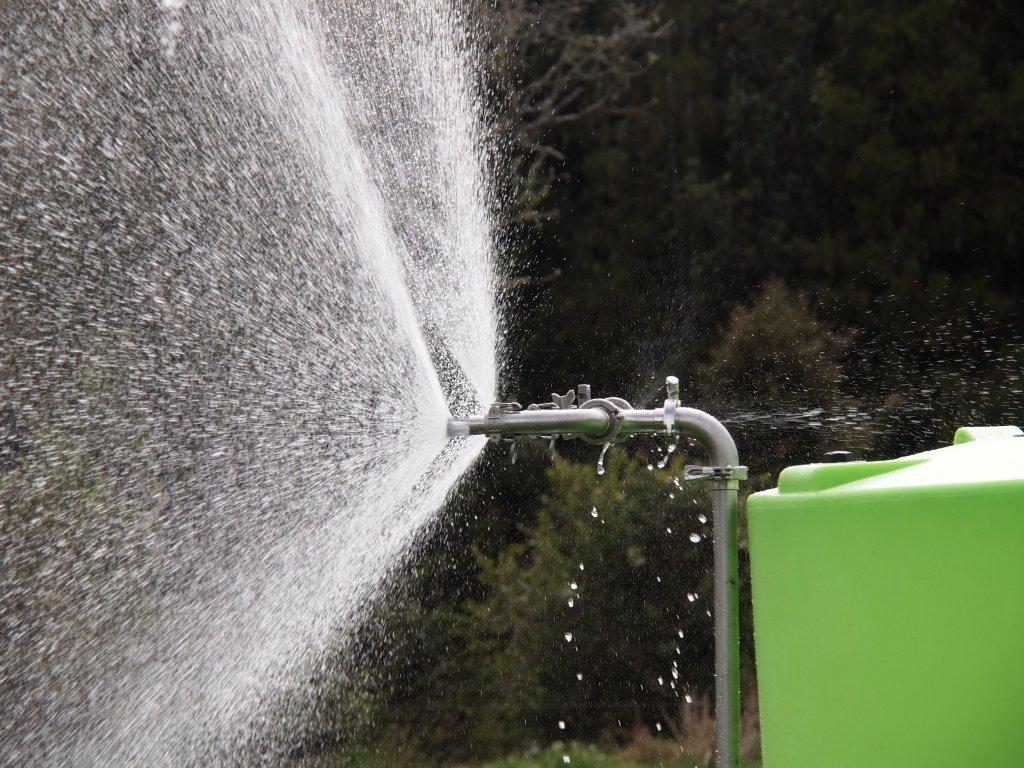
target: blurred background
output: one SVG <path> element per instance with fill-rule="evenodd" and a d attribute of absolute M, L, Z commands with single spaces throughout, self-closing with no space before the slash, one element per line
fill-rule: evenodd
<path fill-rule="evenodd" d="M 899 3 L 748 0 L 645 3 L 602 0 L 498 0 L 479 9 L 485 33 L 493 36 L 495 108 L 509 170 L 503 238 L 516 257 L 506 281 L 507 349 L 501 396 L 527 404 L 586 381 L 598 396 L 616 394 L 645 407 L 660 400 L 665 374 L 680 375 L 684 401 L 719 415 L 733 431 L 752 476 L 747 492 L 772 487 L 780 470 L 840 448 L 872 460 L 948 445 L 959 425 L 1020 423 L 1022 350 L 1020 332 L 1024 227 L 1024 12 L 1013 3 L 933 0 Z M 558 766 L 707 765 L 712 755 L 709 502 L 702 490 L 678 482 L 686 456 L 652 440 L 611 449 L 600 474 L 596 447 L 563 444 L 553 462 L 542 444 L 521 446 L 514 464 L 505 445 L 492 445 L 354 638 L 358 658 L 324 670 L 322 721 L 312 722 L 295 764 Z M 748 588 L 743 586 L 744 756 L 753 765 L 759 760 L 756 689 Z"/>
<path fill-rule="evenodd" d="M 743 494 L 773 487 L 781 470 L 844 449 L 863 459 L 889 458 L 948 445 L 962 424 L 1020 424 L 1024 376 L 1024 45 L 1024 4 L 961 0 L 471 0 L 494 130 L 504 337 L 499 397 L 528 405 L 587 382 L 596 396 L 623 396 L 638 408 L 661 403 L 668 373 L 681 378 L 682 401 L 718 416 L 733 433 L 751 476 Z M 705 488 L 682 482 L 683 465 L 705 459 L 693 445 L 648 437 L 611 448 L 564 441 L 552 457 L 543 441 L 490 445 L 401 564 L 358 610 L 362 623 L 332 622 L 331 653 L 298 683 L 300 703 L 286 718 L 290 768 L 454 766 L 502 768 L 709 766 L 713 757 L 710 499 Z M 273 219 L 300 225 L 310 206 L 303 195 L 276 197 L 276 178 L 304 190 L 308 169 L 242 110 L 242 123 L 223 122 L 215 138 L 250 132 L 250 157 L 270 158 L 251 195 L 223 173 L 225 208 L 197 197 L 196 232 L 236 230 L 224 243 L 276 255 L 265 273 L 316 308 L 326 303 L 300 268 L 285 272 L 297 234 L 249 224 Z M 140 201 L 139 233 L 178 237 L 162 217 L 191 185 L 201 189 L 208 145 L 200 132 L 192 166 L 176 144 L 144 131 L 135 155 L 162 160 L 168 178 L 112 174 L 123 186 L 75 187 L 73 201 L 91 209 L 67 223 L 67 241 L 112 239 L 125 253 L 113 266 L 133 266 L 134 244 L 101 215 L 105 199 Z M 70 497 L 85 511 L 111 505 L 82 479 L 91 465 L 132 478 L 145 472 L 132 446 L 115 432 L 104 442 L 111 451 L 79 456 L 56 441 L 36 461 L 60 483 L 35 482 L 33 496 L 0 504 L 0 520 L 36 524 L 34 505 L 57 509 Z M 165 81 L 136 48 L 119 58 L 85 44 L 87 29 L 69 23 L 56 59 L 42 49 L 22 70 L 71 70 L 82 92 L 134 93 L 119 67 L 138 68 L 168 123 L 190 128 L 194 114 L 164 94 Z M 277 306 L 243 283 L 238 304 L 216 304 L 200 349 L 267 414 L 291 428 L 295 372 L 280 358 L 282 391 L 263 385 L 264 349 L 250 341 L 244 366 L 213 344 L 234 334 L 236 306 L 253 307 L 253 338 Z M 89 293 L 98 284 L 114 305 L 134 276 L 104 267 L 80 284 L 57 285 L 35 275 L 76 274 L 42 249 L 39 272 L 25 277 L 26 293 L 82 294 L 79 327 L 54 311 L 53 323 L 72 340 L 103 316 Z M 266 476 L 256 454 L 235 477 L 205 462 L 196 487 L 216 502 L 223 483 L 244 488 L 244 510 L 306 470 L 307 454 L 280 439 L 281 475 Z M 761 765 L 744 511 L 741 506 L 743 753 L 746 767 Z M 193 42 L 181 50 L 199 59 L 195 111 L 245 93 L 221 77 L 218 58 Z M 15 406 L 0 400 L 0 489 L 31 441 Z M 131 303 L 117 316 L 168 357 L 151 356 L 154 371 L 187 355 L 162 343 L 161 309 L 148 314 Z M 308 395 L 324 405 L 295 426 L 303 441 L 330 420 L 322 385 L 345 374 L 318 369 L 313 350 Z M 76 583 L 109 566 L 85 550 L 54 561 L 92 564 L 52 575 L 76 611 Z M 194 469 L 170 459 L 206 455 L 171 440 L 155 443 L 169 488 Z M 4 190 L 64 239 L 36 202 L 30 178 L 9 172 Z M 78 368 L 58 359 L 103 403 L 119 370 Z M 281 765 L 257 743 L 220 754 L 224 765 Z M 12 4 L 24 18 L 47 16 L 45 30 L 73 4 Z M 0 303 L 0 328 L 17 340 L 27 322 L 16 303 Z M 0 549 L 0 590 L 14 582 L 16 543 Z M 71 99 L 38 103 L 41 123 L 75 112 Z M 112 109 L 97 113 L 85 136 L 111 122 L 150 122 Z M 172 421 L 196 405 L 157 398 L 152 410 Z M 9 388 L 22 361 L 0 351 L 0 386 Z M 222 543 L 241 573 L 254 570 L 230 535 Z M 217 566 L 205 529 L 183 532 Z M 19 82 L 0 67 L 0 92 L 11 104 Z M 88 421 L 70 419 L 69 437 L 89 445 Z M 158 11 L 176 25 L 184 0 L 163 0 Z M 78 52 L 96 59 L 96 74 L 79 74 Z M 307 314 L 294 313 L 295 340 L 305 338 Z M 213 401 L 233 426 L 233 402 Z M 0 625 L 5 641 L 23 630 L 13 623 Z M 262 423 L 254 420 L 255 447 L 264 450 Z M 65 188 L 52 185 L 57 211 Z M 262 518 L 247 521 L 264 538 Z"/>

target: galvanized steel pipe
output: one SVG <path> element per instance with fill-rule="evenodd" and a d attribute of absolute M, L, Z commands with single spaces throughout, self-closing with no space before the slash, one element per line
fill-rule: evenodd
<path fill-rule="evenodd" d="M 711 466 L 706 468 L 687 468 L 686 479 L 710 479 L 713 506 L 715 660 L 716 768 L 737 768 L 739 760 L 740 726 L 737 514 L 739 481 L 746 478 L 746 468 L 740 466 L 736 443 L 722 423 L 706 412 L 678 406 L 678 380 L 668 379 L 669 398 L 663 408 L 634 409 L 618 398 L 594 400 L 589 398 L 589 387 L 581 384 L 580 393 L 587 400 L 578 408 L 570 406 L 576 395 L 553 396 L 554 402 L 524 410 L 515 403 L 497 403 L 483 416 L 448 420 L 448 431 L 451 436 L 484 435 L 499 438 L 522 436 L 579 436 L 592 441 L 619 440 L 634 434 L 668 432 L 696 439 L 708 453 Z"/>

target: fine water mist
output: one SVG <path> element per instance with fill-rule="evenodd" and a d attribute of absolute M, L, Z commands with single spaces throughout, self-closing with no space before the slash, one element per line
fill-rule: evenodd
<path fill-rule="evenodd" d="M 243 763 L 254 731 L 285 740 L 288 723 L 267 718 L 342 635 L 481 449 L 482 439 L 447 442 L 445 419 L 495 400 L 498 340 L 489 167 L 474 37 L 466 19 L 441 0 L 353 0 L 322 5 L 284 0 L 136 3 L 16 2 L 5 10 L 8 39 L 0 45 L 0 394 L 0 709 L 0 763 L 30 766 L 151 766 Z"/>

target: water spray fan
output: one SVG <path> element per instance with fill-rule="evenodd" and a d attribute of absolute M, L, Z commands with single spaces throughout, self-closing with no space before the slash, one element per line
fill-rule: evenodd
<path fill-rule="evenodd" d="M 659 433 L 694 438 L 708 452 L 710 466 L 685 466 L 685 480 L 710 482 L 713 502 L 714 560 L 714 597 L 716 704 L 716 768 L 732 768 L 739 763 L 739 725 L 740 721 L 739 672 L 737 514 L 739 483 L 747 478 L 747 468 L 740 465 L 736 443 L 721 422 L 706 412 L 681 406 L 679 399 L 679 379 L 671 375 L 666 380 L 667 397 L 662 408 L 636 409 L 620 397 L 594 398 L 589 385 L 583 384 L 563 395 L 553 394 L 550 402 L 532 404 L 525 408 L 516 402 L 495 402 L 482 416 L 448 419 L 449 436 L 483 435 L 494 441 L 514 441 L 523 437 L 548 439 L 553 449 L 558 439 L 577 438 L 596 444 L 610 444 L 640 433 Z"/>

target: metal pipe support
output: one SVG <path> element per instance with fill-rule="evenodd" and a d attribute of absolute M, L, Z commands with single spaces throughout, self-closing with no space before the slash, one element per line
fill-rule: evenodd
<path fill-rule="evenodd" d="M 663 407 L 654 409 L 634 409 L 622 398 L 590 398 L 590 386 L 580 385 L 577 391 L 582 402 L 578 408 L 573 405 L 577 393 L 553 394 L 552 402 L 523 408 L 517 403 L 494 403 L 483 416 L 448 420 L 448 431 L 450 436 L 485 435 L 493 439 L 510 439 L 526 436 L 543 436 L 552 439 L 577 437 L 596 443 L 620 441 L 632 435 L 646 433 L 678 434 L 697 440 L 709 454 L 710 466 L 687 466 L 684 473 L 685 480 L 710 480 L 713 501 L 716 749 L 715 768 L 737 768 L 739 760 L 740 725 L 737 516 L 739 482 L 746 479 L 746 468 L 739 465 L 738 452 L 734 440 L 720 421 L 703 411 L 678 406 L 679 380 L 670 376 L 667 381 L 668 396 Z"/>

